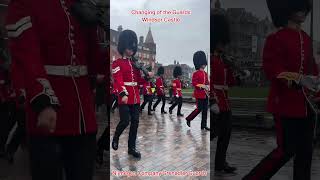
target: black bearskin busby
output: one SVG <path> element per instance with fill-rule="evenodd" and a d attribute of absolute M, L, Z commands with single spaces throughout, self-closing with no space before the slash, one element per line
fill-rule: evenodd
<path fill-rule="evenodd" d="M 312 2 L 309 0 L 267 0 L 267 4 L 270 12 L 273 23 L 275 27 L 279 28 L 287 25 L 288 21 L 293 14 L 300 11 L 304 12 L 309 13 L 312 7 Z"/>
<path fill-rule="evenodd" d="M 161 66 L 158 68 L 157 75 L 160 76 L 164 74 L 164 68 L 165 67 Z"/>
<path fill-rule="evenodd" d="M 137 42 L 138 42 L 136 33 L 134 31 L 130 30 L 125 30 L 121 32 L 119 36 L 118 46 L 117 50 L 118 49 L 119 54 L 121 54 L 123 56 L 125 50 L 128 49 L 132 50 L 134 52 L 133 57 L 137 51 Z"/>
<path fill-rule="evenodd" d="M 207 65 L 207 61 L 206 54 L 202 51 L 196 51 L 198 52 L 194 53 L 193 58 L 193 62 L 196 70 L 197 70 L 203 65 Z"/>
<path fill-rule="evenodd" d="M 182 70 L 180 66 L 176 66 L 173 71 L 173 74 L 174 78 L 178 78 L 177 77 L 182 75 Z"/>
<path fill-rule="evenodd" d="M 230 30 L 228 21 L 224 14 L 211 12 L 210 23 L 211 27 L 211 35 L 210 39 L 211 53 L 216 49 L 218 44 L 220 43 L 223 45 L 227 45 L 230 41 Z"/>

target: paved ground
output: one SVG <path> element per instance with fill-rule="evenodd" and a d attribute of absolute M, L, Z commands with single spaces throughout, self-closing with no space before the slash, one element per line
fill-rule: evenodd
<path fill-rule="evenodd" d="M 138 147 L 142 154 L 142 159 L 136 160 L 127 155 L 127 137 L 128 131 L 126 130 L 120 140 L 120 145 L 118 151 L 111 150 L 110 159 L 111 170 L 124 171 L 147 171 L 151 172 L 160 171 L 190 171 L 209 170 L 209 154 L 211 154 L 211 167 L 213 167 L 214 157 L 216 144 L 216 140 L 209 142 L 209 133 L 200 131 L 200 118 L 195 119 L 192 123 L 191 129 L 186 126 L 184 118 L 177 118 L 175 114 L 171 115 L 161 115 L 158 110 L 155 115 L 151 116 L 146 115 L 144 111 L 140 120 L 138 140 Z M 161 179 L 200 179 L 227 180 L 239 180 L 244 175 L 275 147 L 274 135 L 273 132 L 253 129 L 238 129 L 234 129 L 229 149 L 228 158 L 229 163 L 238 167 L 238 173 L 233 175 L 224 176 L 215 174 L 214 172 L 208 173 L 207 177 L 200 178 L 164 176 Z M 29 175 L 27 151 L 20 149 L 16 156 L 15 165 L 8 165 L 6 161 L 0 159 L 0 180 L 27 180 L 31 179 Z M 312 180 L 320 179 L 320 148 L 316 148 L 314 154 L 312 169 Z M 283 167 L 272 180 L 292 180 L 292 161 Z M 108 161 L 104 166 L 97 169 L 96 173 L 95 180 L 104 180 L 109 179 L 108 172 Z M 118 113 L 112 114 L 111 125 L 111 134 L 113 135 L 115 126 L 118 121 Z M 184 103 L 182 112 L 186 115 L 192 110 L 193 105 Z M 123 177 L 113 176 L 111 179 L 150 179 L 146 177 L 142 178 L 134 177 L 127 178 Z M 104 128 L 106 124 L 101 115 L 100 118 L 100 131 Z M 211 146 L 211 153 L 209 153 L 209 146 Z M 104 154 L 108 157 L 108 151 Z"/>
<path fill-rule="evenodd" d="M 186 124 L 185 117 L 176 117 L 176 111 L 171 115 L 169 114 L 161 115 L 159 106 L 158 109 L 153 116 L 148 116 L 146 110 L 141 114 L 139 126 L 137 147 L 141 151 L 142 157 L 140 160 L 136 160 L 128 156 L 127 152 L 128 128 L 124 132 L 120 139 L 119 149 L 117 151 L 111 150 L 111 173 L 113 170 L 120 171 L 153 172 L 176 171 L 186 172 L 191 171 L 206 171 L 207 174 L 198 179 L 210 179 L 209 170 L 210 169 L 209 165 L 210 155 L 209 151 L 210 145 L 210 135 L 209 131 L 201 131 L 200 126 L 200 115 L 191 124 L 192 128 L 189 128 Z M 111 116 L 111 139 L 116 127 L 119 120 L 118 114 L 117 112 Z M 186 117 L 193 109 L 194 105 L 184 103 L 182 111 Z M 162 179 L 186 179 L 186 177 L 168 176 L 162 176 Z M 145 177 L 136 177 L 133 179 L 148 179 Z M 117 176 L 112 176 L 112 179 L 121 179 Z"/>

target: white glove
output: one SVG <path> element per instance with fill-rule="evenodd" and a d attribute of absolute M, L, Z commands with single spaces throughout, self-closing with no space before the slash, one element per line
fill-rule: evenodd
<path fill-rule="evenodd" d="M 312 91 L 317 92 L 320 90 L 320 79 L 318 77 L 314 76 L 302 76 L 299 82 L 297 83 L 304 87 Z"/>
<path fill-rule="evenodd" d="M 177 93 L 176 97 L 179 98 L 179 95 Z"/>
<path fill-rule="evenodd" d="M 204 85 L 203 88 L 204 89 L 207 91 L 211 90 L 209 89 L 211 88 L 207 85 Z"/>
<path fill-rule="evenodd" d="M 211 111 L 215 114 L 219 114 L 220 113 L 220 109 L 217 103 L 216 103 L 212 105 L 211 104 L 210 111 Z"/>

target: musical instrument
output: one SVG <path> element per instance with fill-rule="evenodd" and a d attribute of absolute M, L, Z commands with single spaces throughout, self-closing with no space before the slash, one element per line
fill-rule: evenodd
<path fill-rule="evenodd" d="M 250 73 L 248 70 L 244 70 L 239 67 L 236 63 L 236 59 L 232 56 L 227 55 L 223 53 L 223 54 L 220 55 L 220 57 L 224 63 L 230 67 L 231 69 L 235 71 L 237 77 L 238 76 L 243 77 L 247 77 L 251 74 Z"/>
<path fill-rule="evenodd" d="M 140 63 L 139 62 L 137 58 L 133 56 L 132 55 L 132 59 L 134 63 L 133 66 L 139 70 L 141 70 L 145 76 L 146 79 L 151 77 L 149 77 L 149 72 L 146 67 L 145 67 Z"/>

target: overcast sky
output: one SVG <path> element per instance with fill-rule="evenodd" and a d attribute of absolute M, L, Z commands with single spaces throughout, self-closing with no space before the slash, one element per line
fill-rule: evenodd
<path fill-rule="evenodd" d="M 223 8 L 244 8 L 247 10 L 260 18 L 264 18 L 264 17 L 268 16 L 270 20 L 271 20 L 269 12 L 267 7 L 266 0 L 220 0 L 221 4 Z M 320 1 L 318 0 L 314 0 L 314 35 L 315 39 L 320 40 Z M 310 31 L 310 18 L 308 18 L 304 25 L 304 29 L 309 33 Z"/>
<path fill-rule="evenodd" d="M 173 64 L 174 60 L 193 66 L 192 58 L 194 53 L 198 50 L 202 50 L 209 54 L 210 46 L 210 1 L 208 0 L 110 0 L 110 14 L 111 18 L 110 23 L 112 29 L 117 30 L 118 25 L 122 25 L 124 29 L 130 29 L 135 31 L 138 37 L 142 35 L 145 39 L 147 34 L 150 24 L 141 21 L 141 17 L 179 17 L 182 21 L 178 23 L 151 23 L 151 27 L 154 40 L 157 45 L 157 51 L 156 60 L 164 65 Z M 175 10 L 192 10 L 192 15 L 180 15 L 154 16 L 150 15 L 146 16 L 138 15 L 132 15 L 131 10 Z"/>

